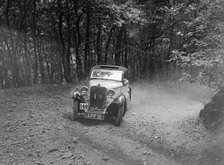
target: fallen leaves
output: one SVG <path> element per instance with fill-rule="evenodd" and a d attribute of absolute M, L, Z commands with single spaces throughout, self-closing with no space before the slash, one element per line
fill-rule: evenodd
<path fill-rule="evenodd" d="M 75 144 L 79 142 L 77 141 L 81 138 L 77 137 L 74 137 L 73 139 L 73 143 L 75 143 Z"/>
<path fill-rule="evenodd" d="M 3 127 L 7 127 L 11 125 L 12 124 L 11 121 L 5 121 L 3 125 Z"/>
<path fill-rule="evenodd" d="M 48 150 L 48 153 L 52 153 L 53 152 L 58 151 L 58 148 L 50 148 L 52 149 Z"/>
<path fill-rule="evenodd" d="M 105 156 L 101 158 L 103 159 L 101 160 L 107 161 L 111 158 Z"/>
<path fill-rule="evenodd" d="M 60 157 L 63 159 L 71 158 L 74 154 L 70 151 L 65 153 Z"/>

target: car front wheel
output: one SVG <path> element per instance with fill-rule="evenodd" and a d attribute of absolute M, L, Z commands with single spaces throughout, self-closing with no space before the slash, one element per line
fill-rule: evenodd
<path fill-rule="evenodd" d="M 73 107 L 72 120 L 74 121 L 78 119 L 78 115 L 79 101 L 77 100 L 73 100 Z"/>
<path fill-rule="evenodd" d="M 124 112 L 124 104 L 120 105 L 118 110 L 117 117 L 115 119 L 115 124 L 116 126 L 120 126 Z"/>

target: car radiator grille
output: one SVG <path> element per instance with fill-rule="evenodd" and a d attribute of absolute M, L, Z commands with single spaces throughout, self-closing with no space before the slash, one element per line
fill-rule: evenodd
<path fill-rule="evenodd" d="M 107 89 L 103 87 L 97 86 L 93 86 L 92 88 L 91 86 L 90 93 L 90 107 L 95 109 L 95 108 L 99 109 L 103 109 L 106 101 L 106 93 Z"/>

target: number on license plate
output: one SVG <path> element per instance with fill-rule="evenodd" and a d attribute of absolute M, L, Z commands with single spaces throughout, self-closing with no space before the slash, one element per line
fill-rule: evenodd
<path fill-rule="evenodd" d="M 80 103 L 80 110 L 88 110 L 88 103 Z"/>
<path fill-rule="evenodd" d="M 86 118 L 92 119 L 96 119 L 101 120 L 103 119 L 103 116 L 98 114 L 86 114 Z"/>

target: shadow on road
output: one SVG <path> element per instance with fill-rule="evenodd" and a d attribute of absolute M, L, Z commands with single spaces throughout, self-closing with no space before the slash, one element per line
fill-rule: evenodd
<path fill-rule="evenodd" d="M 106 119 L 102 121 L 100 120 L 96 120 L 81 118 L 80 118 L 76 121 L 73 122 L 78 122 L 84 126 L 90 126 L 105 125 L 112 125 L 113 127 L 113 120 L 109 118 L 106 118 Z M 63 113 L 62 117 L 63 115 L 63 117 L 72 121 L 72 113 L 70 112 L 66 112 L 68 113 Z"/>

